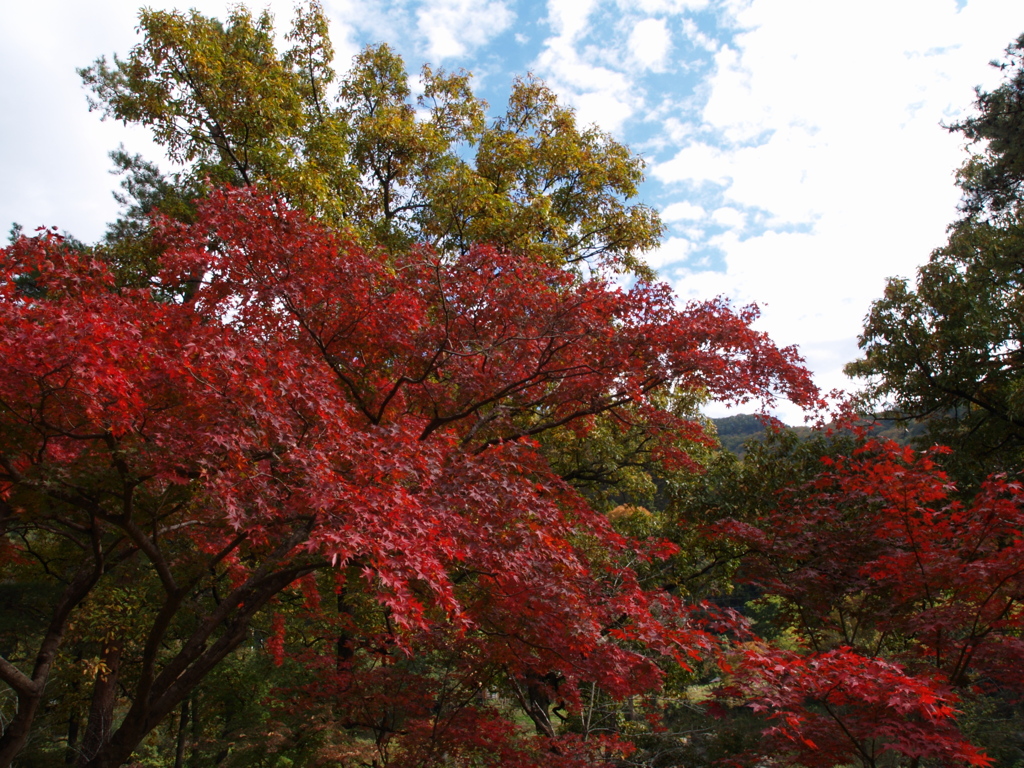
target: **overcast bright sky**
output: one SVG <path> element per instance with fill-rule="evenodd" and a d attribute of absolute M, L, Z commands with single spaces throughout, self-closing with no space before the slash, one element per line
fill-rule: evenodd
<path fill-rule="evenodd" d="M 857 355 L 856 338 L 871 300 L 881 295 L 886 276 L 909 276 L 943 240 L 945 228 L 956 215 L 955 171 L 964 158 L 961 139 L 940 127 L 970 110 L 974 86 L 994 87 L 1000 74 L 988 66 L 1024 29 L 1022 0 L 699 0 L 436 0 L 325 0 L 340 71 L 362 44 L 392 43 L 415 73 L 423 62 L 473 71 L 479 94 L 500 109 L 513 76 L 531 71 L 545 79 L 586 123 L 594 122 L 645 157 L 649 169 L 640 200 L 661 210 L 669 233 L 650 261 L 683 297 L 707 298 L 720 294 L 763 307 L 761 325 L 778 343 L 799 345 L 821 388 L 852 387 L 840 368 Z M 97 240 L 116 213 L 108 152 L 123 142 L 129 150 L 162 159 L 143 131 L 100 120 L 89 111 L 75 70 L 101 55 L 126 54 L 135 42 L 136 2 L 129 0 L 6 2 L 0 13 L 0 225 L 56 225 L 87 241 Z M 223 0 L 158 0 L 150 8 L 195 8 L 224 19 L 228 3 Z M 283 31 L 291 20 L 293 0 L 251 3 L 254 10 L 270 7 Z M 783 419 L 800 424 L 799 412 L 782 408 Z"/>

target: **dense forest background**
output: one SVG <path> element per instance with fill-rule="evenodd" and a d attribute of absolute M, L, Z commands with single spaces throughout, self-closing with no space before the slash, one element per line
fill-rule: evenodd
<path fill-rule="evenodd" d="M 12 231 L 0 281 L 0 587 L 0 766 L 685 766 L 1024 765 L 1024 640 L 1023 335 L 1024 36 L 1008 47 L 998 89 L 978 92 L 973 115 L 949 127 L 968 142 L 960 215 L 914 281 L 892 279 L 869 313 L 850 372 L 865 384 L 856 399 L 827 406 L 793 348 L 780 348 L 754 328 L 758 311 L 717 300 L 680 304 L 643 261 L 664 231 L 657 212 L 635 200 L 644 165 L 627 147 L 577 119 L 538 78 L 513 81 L 506 110 L 495 115 L 472 94 L 469 74 L 423 68 L 424 95 L 413 99 L 404 62 L 385 44 L 367 48 L 339 75 L 320 5 L 301 5 L 279 51 L 271 19 L 238 6 L 224 22 L 196 13 L 140 12 L 141 42 L 123 58 L 100 59 L 79 73 L 103 116 L 146 126 L 178 170 L 165 174 L 153 160 L 114 150 L 123 210 L 100 243 L 85 244 L 55 230 Z M 753 414 L 709 421 L 700 410 L 710 400 L 767 407 L 783 398 L 816 414 L 816 424 L 793 429 Z"/>

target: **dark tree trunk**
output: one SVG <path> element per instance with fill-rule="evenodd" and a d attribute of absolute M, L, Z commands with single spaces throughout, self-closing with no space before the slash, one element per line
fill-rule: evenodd
<path fill-rule="evenodd" d="M 295 566 L 277 572 L 259 573 L 241 586 L 210 615 L 204 618 L 175 656 L 158 671 L 155 662 L 157 644 L 153 642 L 153 662 L 131 696 L 134 701 L 119 726 L 81 768 L 116 768 L 130 760 L 132 754 L 146 736 L 182 704 L 213 669 L 245 639 L 253 615 L 286 586 L 319 567 L 318 564 Z M 277 559 L 286 554 L 309 535 L 310 522 L 279 547 Z M 180 601 L 169 599 L 168 615 L 177 612 Z M 151 637 L 163 637 L 163 628 L 157 626 L 151 633 Z M 216 639 L 212 639 L 218 630 L 222 630 Z"/>
<path fill-rule="evenodd" d="M 19 690 L 17 713 L 7 726 L 0 738 L 0 768 L 8 768 L 27 742 L 34 717 L 39 708 L 41 695 L 36 693 L 23 693 Z"/>
<path fill-rule="evenodd" d="M 88 763 L 108 740 L 111 732 L 123 645 L 119 639 L 105 644 L 101 658 L 102 668 L 98 670 L 94 686 L 89 718 L 77 764 L 80 768 Z"/>
<path fill-rule="evenodd" d="M 65 760 L 65 765 L 74 765 L 78 759 L 78 739 L 80 724 L 79 712 L 76 710 L 69 716 L 67 732 Z"/>
<path fill-rule="evenodd" d="M 337 671 L 342 672 L 348 670 L 350 664 L 355 655 L 355 651 L 353 647 L 351 634 L 346 629 L 339 632 L 336 643 L 336 649 Z M 337 597 L 337 609 L 339 617 L 344 617 L 351 620 L 351 608 L 345 600 L 344 592 L 340 592 Z"/>
<path fill-rule="evenodd" d="M 5 659 L 0 656 L 0 679 L 14 690 L 17 696 L 17 706 L 16 713 L 7 724 L 0 737 L 0 768 L 9 768 L 28 740 L 35 715 L 39 709 L 51 668 L 62 641 L 68 619 L 73 609 L 84 599 L 101 575 L 102 565 L 90 562 L 79 570 L 62 594 L 54 610 L 50 625 L 38 651 L 31 677 L 23 673 Z"/>
<path fill-rule="evenodd" d="M 185 699 L 182 703 L 177 733 L 175 759 L 174 768 L 183 768 L 184 758 L 187 742 L 187 729 L 189 721 L 189 699 Z"/>
<path fill-rule="evenodd" d="M 553 738 L 555 734 L 549 713 L 552 689 L 548 681 L 550 675 L 543 677 L 531 675 L 527 679 L 527 713 L 533 721 L 538 734 Z"/>
<path fill-rule="evenodd" d="M 189 760 L 189 768 L 200 768 L 201 753 L 200 746 L 202 742 L 202 724 L 200 719 L 199 698 L 195 692 L 190 699 L 190 707 L 191 729 L 192 736 L 191 743 L 191 752 Z"/>

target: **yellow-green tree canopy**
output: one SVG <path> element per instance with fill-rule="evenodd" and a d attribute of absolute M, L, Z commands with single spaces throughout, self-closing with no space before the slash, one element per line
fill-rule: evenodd
<path fill-rule="evenodd" d="M 545 84 L 530 75 L 514 80 L 506 112 L 489 121 L 486 103 L 472 94 L 470 74 L 422 68 L 423 93 L 414 100 L 403 60 L 385 44 L 363 49 L 343 78 L 336 77 L 324 10 L 315 0 L 297 10 L 284 53 L 276 50 L 272 17 L 236 6 L 224 24 L 201 14 L 142 10 L 138 21 L 142 40 L 125 58 L 101 59 L 79 72 L 92 92 L 91 105 L 110 117 L 147 126 L 172 161 L 186 166 L 188 179 L 270 187 L 331 225 L 351 227 L 363 238 L 391 249 L 423 241 L 444 252 L 465 252 L 472 243 L 491 243 L 552 262 L 570 264 L 595 259 L 638 274 L 647 272 L 639 254 L 657 244 L 663 228 L 655 210 L 632 202 L 643 175 L 644 161 L 598 128 L 578 126 L 573 110 L 561 104 Z"/>

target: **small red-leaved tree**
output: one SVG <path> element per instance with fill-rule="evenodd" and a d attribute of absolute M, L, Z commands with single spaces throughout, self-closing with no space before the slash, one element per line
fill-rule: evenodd
<path fill-rule="evenodd" d="M 713 532 L 747 548 L 740 577 L 776 600 L 780 624 L 788 629 L 789 651 L 753 643 L 740 654 L 732 683 L 720 692 L 731 703 L 745 702 L 772 721 L 764 745 L 771 753 L 792 753 L 801 764 L 812 766 L 857 762 L 865 767 L 902 762 L 913 765 L 923 758 L 984 764 L 992 761 L 965 740 L 953 721 L 957 701 L 997 689 L 1020 692 L 1024 676 L 1024 490 L 1019 482 L 992 476 L 970 500 L 955 500 L 953 487 L 931 457 L 890 442 L 865 439 L 851 456 L 826 459 L 822 473 L 807 486 L 784 493 L 777 507 L 755 521 L 725 520 Z"/>
<path fill-rule="evenodd" d="M 483 247 L 450 261 L 421 250 L 395 256 L 367 251 L 273 199 L 248 191 L 219 191 L 201 204 L 196 224 L 160 223 L 155 238 L 162 252 L 158 281 L 147 289 L 119 288 L 104 264 L 45 235 L 16 242 L 0 260 L 0 522 L 0 579 L 39 586 L 36 620 L 0 658 L 0 679 L 18 698 L 0 739 L 0 766 L 8 766 L 29 738 L 50 677 L 73 662 L 61 653 L 68 632 L 96 648 L 90 717 L 77 762 L 91 766 L 118 766 L 246 638 L 255 619 L 272 628 L 264 647 L 281 658 L 285 631 L 305 633 L 294 655 L 318 673 L 281 696 L 329 698 L 335 725 L 357 734 L 338 754 L 372 745 L 376 760 L 425 764 L 457 757 L 502 764 L 575 764 L 616 746 L 555 738 L 546 716 L 555 698 L 571 709 L 585 680 L 619 697 L 658 685 L 657 657 L 695 654 L 710 640 L 669 596 L 644 593 L 619 553 L 658 558 L 659 546 L 626 541 L 549 470 L 531 436 L 620 408 L 650 420 L 662 461 L 684 461 L 667 415 L 651 397 L 664 388 L 698 389 L 725 400 L 784 395 L 806 405 L 816 396 L 798 357 L 749 328 L 754 312 L 735 312 L 719 300 L 678 308 L 668 287 L 642 281 L 629 291 Z M 492 708 L 485 693 L 498 685 L 516 693 L 542 735 L 531 742 Z M 277 610 L 273 603 L 303 585 L 305 607 Z M 675 419 L 679 434 L 694 434 L 694 425 Z M 319 597 L 330 578 L 337 596 Z"/>

